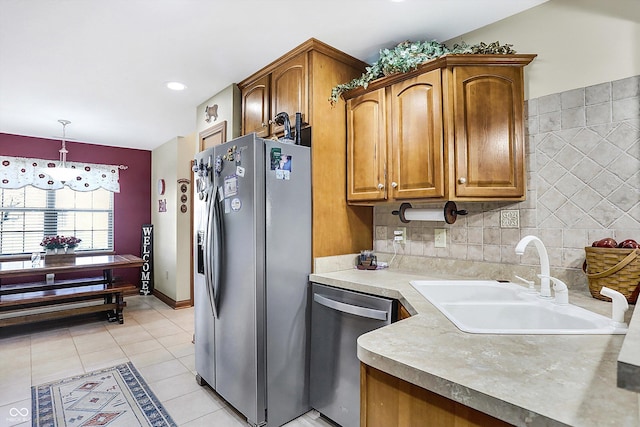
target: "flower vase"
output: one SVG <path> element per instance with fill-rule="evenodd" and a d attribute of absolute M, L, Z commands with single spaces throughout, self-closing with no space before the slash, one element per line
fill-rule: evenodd
<path fill-rule="evenodd" d="M 57 248 L 46 248 L 46 255 L 56 255 L 57 253 Z"/>
<path fill-rule="evenodd" d="M 75 247 L 67 247 L 66 249 L 66 253 L 69 254 L 75 254 Z"/>

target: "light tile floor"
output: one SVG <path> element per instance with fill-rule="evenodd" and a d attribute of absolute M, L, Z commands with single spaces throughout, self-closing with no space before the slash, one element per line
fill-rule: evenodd
<path fill-rule="evenodd" d="M 0 427 L 31 426 L 31 386 L 131 361 L 141 374 L 177 424 L 181 427 L 222 427 L 247 426 L 247 422 L 208 387 L 200 387 L 195 380 L 194 346 L 192 342 L 194 327 L 193 308 L 174 310 L 153 296 L 126 296 L 127 306 L 124 311 L 125 321 L 123 325 L 90 318 L 69 320 L 53 325 L 25 325 L 20 327 L 0 329 Z M 333 427 L 332 423 L 312 411 L 285 425 L 289 427 Z"/>

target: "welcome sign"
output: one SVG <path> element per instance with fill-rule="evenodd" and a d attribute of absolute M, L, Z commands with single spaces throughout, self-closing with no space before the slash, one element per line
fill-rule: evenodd
<path fill-rule="evenodd" d="M 154 285 L 153 276 L 153 224 L 142 224 L 141 245 L 141 257 L 143 260 L 143 264 L 141 268 L 140 287 L 140 294 L 145 295 L 149 295 L 153 290 Z"/>

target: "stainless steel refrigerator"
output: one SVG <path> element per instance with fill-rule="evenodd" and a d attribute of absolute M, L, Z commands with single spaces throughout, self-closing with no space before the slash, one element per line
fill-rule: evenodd
<path fill-rule="evenodd" d="M 307 306 L 308 276 L 311 269 L 311 206 L 310 151 L 307 147 L 258 138 L 253 133 L 196 154 L 194 166 L 196 197 L 194 209 L 194 249 L 195 359 L 198 383 L 210 386 L 231 405 L 245 416 L 251 426 L 280 426 L 309 410 L 307 353 L 309 316 Z"/>

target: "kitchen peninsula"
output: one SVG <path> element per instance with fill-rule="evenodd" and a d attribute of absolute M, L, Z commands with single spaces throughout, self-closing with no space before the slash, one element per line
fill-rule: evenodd
<path fill-rule="evenodd" d="M 439 279 L 451 277 L 394 270 L 365 271 L 348 269 L 339 271 L 312 274 L 309 281 L 396 299 L 411 313 L 411 317 L 363 335 L 358 339 L 358 358 L 365 365 L 456 402 L 517 426 L 640 426 L 638 394 L 617 387 L 617 360 L 626 335 L 497 335 L 464 333 L 458 329 L 410 285 L 411 280 Z M 571 291 L 570 302 L 606 316 L 610 316 L 611 304 Z"/>

